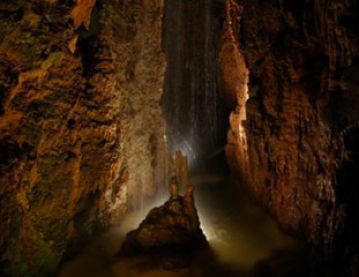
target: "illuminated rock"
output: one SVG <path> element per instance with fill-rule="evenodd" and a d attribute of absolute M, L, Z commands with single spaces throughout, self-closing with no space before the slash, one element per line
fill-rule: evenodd
<path fill-rule="evenodd" d="M 177 181 L 178 180 L 174 177 L 173 177 L 170 182 L 169 187 L 170 199 L 177 199 L 179 195 L 179 187 Z"/>
<path fill-rule="evenodd" d="M 0 203 L 0 276 L 52 276 L 62 258 L 94 234 L 94 230 L 105 228 L 112 222 L 119 222 L 131 202 L 140 203 L 154 195 L 160 183 L 163 187 L 166 147 L 163 141 L 164 127 L 160 104 L 163 84 L 164 58 L 161 45 L 163 1 L 105 1 L 100 5 L 94 6 L 95 0 L 60 1 L 56 0 L 33 0 L 29 1 L 0 1 Z"/>
<path fill-rule="evenodd" d="M 243 8 L 238 7 L 238 1 L 226 0 L 226 20 L 219 52 L 222 87 L 232 100 L 236 100 L 237 107 L 231 117 L 231 129 L 228 139 L 227 153 L 231 167 L 237 171 L 246 174 L 248 187 L 254 197 L 275 217 L 282 228 L 299 234 L 315 245 L 325 245 L 331 247 L 336 238 L 342 236 L 342 226 L 354 233 L 358 234 L 359 226 L 357 222 L 358 212 L 349 211 L 348 206 L 355 207 L 357 201 L 358 189 L 349 185 L 353 182 L 343 183 L 339 177 L 342 168 L 345 151 L 357 153 L 356 147 L 346 149 L 341 130 L 359 120 L 359 108 L 357 84 L 358 61 L 357 38 L 352 27 L 358 18 L 356 1 L 348 1 L 345 6 L 333 1 L 314 1 L 302 2 L 270 0 L 266 4 L 242 1 Z M 235 99 L 237 88 L 243 87 L 245 65 L 249 68 L 248 99 Z M 244 167 L 241 158 L 244 149 L 248 158 L 248 166 Z M 243 126 L 240 117 L 245 107 L 246 122 Z M 243 133 L 248 142 L 239 139 Z M 243 67 L 238 61 L 241 54 L 243 61 Z M 306 5 L 313 5 L 313 9 Z"/>
<path fill-rule="evenodd" d="M 189 183 L 188 163 L 188 159 L 180 150 L 176 151 L 174 156 L 173 159 L 173 174 L 177 177 L 178 183 L 181 186 L 179 187 L 184 187 L 185 185 Z"/>
<path fill-rule="evenodd" d="M 127 256 L 150 253 L 153 251 L 157 251 L 165 249 L 182 249 L 191 249 L 206 245 L 206 239 L 200 227 L 197 212 L 193 205 L 187 206 L 185 197 L 179 196 L 175 199 L 170 199 L 161 206 L 151 210 L 145 219 L 137 229 L 128 233 L 119 253 L 120 256 Z"/>
<path fill-rule="evenodd" d="M 92 11 L 94 7 L 95 3 L 96 0 L 77 0 L 76 3 L 76 7 L 72 10 L 71 15 L 73 19 L 76 28 L 79 28 L 82 24 L 88 31 L 90 28 L 90 23 Z"/>

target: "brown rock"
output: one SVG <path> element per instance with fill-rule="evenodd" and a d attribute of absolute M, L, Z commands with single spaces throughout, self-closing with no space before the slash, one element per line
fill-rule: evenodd
<path fill-rule="evenodd" d="M 335 1 L 286 1 L 272 0 L 261 3 L 228 0 L 231 16 L 237 12 L 236 2 L 244 4 L 241 16 L 241 27 L 232 19 L 234 38 L 241 41 L 241 53 L 249 69 L 250 80 L 248 86 L 249 99 L 243 107 L 238 99 L 235 114 L 246 108 L 245 133 L 247 144 L 238 139 L 238 130 L 242 122 L 231 117 L 231 127 L 227 152 L 232 168 L 248 175 L 247 184 L 254 197 L 275 217 L 282 228 L 305 237 L 308 241 L 315 245 L 331 247 L 335 241 L 342 237 L 343 222 L 347 230 L 359 230 L 357 222 L 358 211 L 355 207 L 355 200 L 349 195 L 358 195 L 358 190 L 350 186 L 351 182 L 344 183 L 341 179 L 345 148 L 349 147 L 350 151 L 357 153 L 356 148 L 345 142 L 349 137 L 343 138 L 341 131 L 359 120 L 357 102 L 351 97 L 358 94 L 354 80 L 346 74 L 355 74 L 352 68 L 358 68 L 358 40 L 351 27 L 358 19 L 358 14 L 352 11 L 359 9 L 356 1 L 344 1 L 346 4 Z M 228 46 L 228 39 L 221 39 L 222 77 L 227 94 L 235 96 L 235 84 L 242 85 L 241 68 L 236 69 L 228 56 L 231 52 L 225 49 L 236 49 Z M 240 153 L 247 152 L 248 160 L 248 167 L 243 167 Z M 224 35 L 231 34 L 227 23 L 224 29 Z M 232 51 L 233 60 L 237 60 L 237 51 Z M 355 131 L 351 131 L 351 137 L 356 138 Z M 233 68 L 232 72 L 225 68 Z"/>
<path fill-rule="evenodd" d="M 96 2 L 96 0 L 76 0 L 76 5 L 74 9 L 72 10 L 71 15 L 73 19 L 75 27 L 80 28 L 82 24 L 88 31 L 90 28 L 90 24 L 92 11 Z"/>
<path fill-rule="evenodd" d="M 136 196 L 142 201 L 154 195 L 163 181 L 167 145 L 163 141 L 164 125 L 160 105 L 162 90 L 164 62 L 161 44 L 163 1 L 137 1 L 126 6 L 126 14 L 121 14 L 119 1 L 106 1 L 97 11 L 101 20 L 95 22 L 96 29 L 76 31 L 69 21 L 72 12 L 77 27 L 84 24 L 88 29 L 91 11 L 95 1 L 77 1 L 77 6 L 73 10 L 73 1 L 0 1 L 0 226 L 0 276 L 53 276 L 64 255 L 70 254 L 98 230 L 119 221 Z M 75 55 L 69 51 L 69 41 L 78 37 Z M 128 36 L 128 30 L 136 30 L 135 35 Z M 147 184 L 138 190 L 135 184 Z M 126 74 L 132 78 L 125 79 Z M 73 52 L 75 47 L 70 45 Z"/>
<path fill-rule="evenodd" d="M 187 249 L 185 250 L 195 249 L 206 244 L 206 239 L 200 227 L 196 210 L 191 207 L 189 209 L 185 200 L 181 195 L 175 199 L 170 199 L 163 205 L 150 211 L 147 216 L 137 229 L 128 233 L 119 253 L 120 256 L 128 256 L 146 254 L 166 250 Z"/>

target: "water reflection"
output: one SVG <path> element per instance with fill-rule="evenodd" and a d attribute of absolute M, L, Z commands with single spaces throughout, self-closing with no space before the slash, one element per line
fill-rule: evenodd
<path fill-rule="evenodd" d="M 233 268 L 250 271 L 258 261 L 267 257 L 271 254 L 273 250 L 283 248 L 293 248 L 297 247 L 297 243 L 280 232 L 272 219 L 268 216 L 259 208 L 254 205 L 237 186 L 227 183 L 226 180 L 219 180 L 217 175 L 213 176 L 214 182 L 208 182 L 211 176 L 206 175 L 206 179 L 201 182 L 202 177 L 196 178 L 198 186 L 196 196 L 200 217 L 203 223 L 203 227 L 214 250 L 218 256 L 219 262 L 223 262 Z"/>

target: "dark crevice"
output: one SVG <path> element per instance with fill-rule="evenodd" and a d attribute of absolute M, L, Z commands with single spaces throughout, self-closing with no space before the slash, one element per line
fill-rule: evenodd
<path fill-rule="evenodd" d="M 344 223 L 344 228 L 345 232 L 341 235 L 345 243 L 341 242 L 341 246 L 346 246 L 349 253 L 358 253 L 359 249 L 359 223 L 357 219 L 359 212 L 359 187 L 357 183 L 357 177 L 359 165 L 359 127 L 354 127 L 347 132 L 344 136 L 344 141 L 346 152 L 346 158 L 342 164 L 337 176 L 338 199 L 341 203 L 345 203 L 343 207 L 344 207 L 346 215 Z"/>

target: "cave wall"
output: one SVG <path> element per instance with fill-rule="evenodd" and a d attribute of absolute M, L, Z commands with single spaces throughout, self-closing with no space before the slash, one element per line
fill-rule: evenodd
<path fill-rule="evenodd" d="M 162 18 L 163 1 L 122 0 L 102 1 L 89 0 L 61 1 L 16 0 L 0 2 L 0 232 L 0 275 L 23 276 L 47 276 L 55 270 L 65 254 L 69 254 L 98 229 L 119 221 L 129 206 L 137 206 L 136 193 L 145 198 L 155 194 L 165 162 L 164 126 L 159 101 L 162 89 L 164 62 L 161 46 Z"/>
<path fill-rule="evenodd" d="M 236 152 L 247 152 L 248 163 L 246 184 L 253 196 L 275 217 L 282 228 L 303 236 L 312 244 L 329 247 L 350 228 L 358 229 L 354 223 L 358 214 L 351 212 L 350 208 L 359 196 L 358 191 L 347 178 L 345 183 L 337 176 L 343 174 L 343 163 L 350 158 L 354 150 L 345 143 L 345 134 L 356 125 L 359 118 L 358 90 L 356 78 L 358 66 L 358 37 L 354 26 L 358 26 L 358 1 L 311 0 L 307 1 L 237 1 L 227 0 L 227 5 L 231 6 L 229 15 L 231 23 L 224 26 L 224 35 L 230 29 L 234 30 L 237 50 L 243 55 L 249 74 L 248 94 L 250 98 L 246 102 L 246 120 L 232 122 L 229 136 L 236 138 L 229 141 L 228 156 L 238 171 L 242 172 L 240 157 Z M 244 127 L 248 145 L 246 150 L 236 134 L 241 123 Z M 237 75 L 230 80 L 238 79 L 237 84 L 245 82 L 240 69 L 236 69 Z M 233 84 L 227 80 L 227 89 L 223 92 L 233 96 Z M 237 101 L 237 109 L 241 109 L 240 101 Z M 222 50 L 226 40 L 222 40 Z M 239 92 L 238 97 L 244 96 Z M 223 64 L 224 59 L 219 56 Z"/>
<path fill-rule="evenodd" d="M 249 73 L 238 41 L 238 37 L 242 7 L 235 2 L 231 1 L 226 1 L 223 11 L 225 16 L 224 24 L 222 34 L 219 41 L 218 58 L 218 66 L 220 90 L 225 100 L 227 105 L 232 111 L 229 117 L 230 128 L 227 134 L 227 143 L 225 150 L 227 160 L 232 172 L 239 176 L 242 180 L 246 180 L 249 174 L 248 165 L 248 158 L 247 139 L 244 124 L 246 117 L 246 110 L 245 106 L 248 99 L 248 83 Z"/>
<path fill-rule="evenodd" d="M 118 116 L 120 131 L 120 149 L 128 172 L 127 189 L 130 205 L 134 208 L 141 208 L 147 198 L 166 188 L 169 168 L 167 145 L 165 138 L 165 124 L 160 103 L 163 92 L 164 81 L 165 59 L 162 46 L 162 24 L 164 9 L 164 0 L 150 1 L 132 0 L 130 1 L 119 1 L 118 9 L 113 12 L 113 34 L 112 38 L 114 52 L 117 57 L 116 62 L 118 69 L 116 75 L 118 81 L 115 92 L 118 96 L 115 103 L 119 110 Z M 120 9 L 120 17 L 116 14 Z"/>

